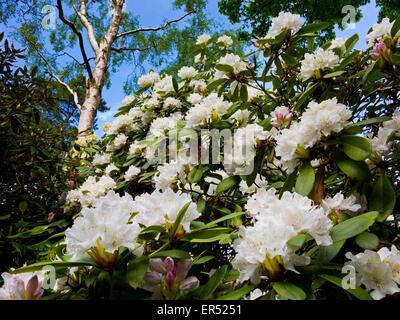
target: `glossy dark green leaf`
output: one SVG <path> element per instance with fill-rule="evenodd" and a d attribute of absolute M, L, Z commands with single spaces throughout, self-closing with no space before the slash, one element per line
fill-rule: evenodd
<path fill-rule="evenodd" d="M 311 191 L 313 187 L 315 180 L 315 174 L 314 170 L 310 164 L 308 163 L 304 163 L 300 166 L 299 170 L 299 174 L 296 180 L 295 189 L 296 193 L 298 193 L 304 196 L 307 196 Z"/>
<path fill-rule="evenodd" d="M 345 154 L 353 160 L 360 161 L 364 160 L 369 157 L 372 151 L 372 147 L 370 142 L 366 138 L 358 136 L 350 135 L 345 135 L 340 137 L 340 141 L 343 145 L 343 150 Z"/>
<path fill-rule="evenodd" d="M 334 242 L 347 239 L 355 236 L 359 234 L 369 228 L 375 221 L 378 216 L 378 211 L 372 211 L 346 220 L 338 224 L 331 228 L 330 233 L 331 233 L 331 237 Z"/>
<path fill-rule="evenodd" d="M 290 300 L 305 300 L 306 298 L 306 293 L 299 287 L 292 283 L 288 282 L 274 282 L 272 285 L 275 291 L 282 296 Z"/>
<path fill-rule="evenodd" d="M 386 175 L 380 175 L 376 181 L 373 186 L 370 194 L 368 198 L 368 206 L 369 210 L 379 211 L 378 221 L 384 221 L 392 212 L 395 205 L 396 199 L 396 195 L 391 183 L 389 179 Z"/>
<path fill-rule="evenodd" d="M 129 262 L 127 266 L 126 278 L 130 286 L 136 289 L 140 284 L 143 280 L 146 273 L 148 269 L 149 263 L 149 257 L 145 256 L 140 256 L 142 257 L 136 257 Z"/>

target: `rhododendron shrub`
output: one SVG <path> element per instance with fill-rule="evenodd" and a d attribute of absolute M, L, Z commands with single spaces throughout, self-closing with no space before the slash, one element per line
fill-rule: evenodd
<path fill-rule="evenodd" d="M 50 249 L 40 261 L 9 272 L 16 274 L 40 271 L 43 266 L 54 266 L 55 287 L 45 289 L 42 298 L 51 295 L 55 298 L 210 299 L 395 299 L 400 289 L 400 269 L 398 207 L 400 115 L 399 106 L 400 72 L 399 21 L 384 20 L 373 27 L 365 40 L 357 36 L 335 39 L 316 49 L 316 32 L 326 27 L 324 23 L 305 25 L 300 16 L 283 12 L 273 19 L 270 31 L 247 47 L 246 54 L 237 52 L 235 40 L 225 35 L 201 35 L 192 47 L 193 65 L 184 67 L 175 74 L 158 74 L 152 71 L 138 79 L 139 91 L 125 99 L 113 122 L 104 125 L 105 135 L 99 140 L 90 135 L 76 142 L 67 159 L 70 191 L 62 197 L 64 212 L 74 213 L 74 219 L 65 232 L 48 240 Z M 364 51 L 353 49 L 358 41 L 365 41 L 368 49 Z M 40 297 L 42 292 L 35 288 L 30 298 Z M 24 297 L 22 285 L 13 296 Z M 8 282 L 4 292 L 12 287 Z"/>

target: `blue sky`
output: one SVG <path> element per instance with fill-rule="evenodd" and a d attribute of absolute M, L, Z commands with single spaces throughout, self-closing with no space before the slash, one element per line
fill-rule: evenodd
<path fill-rule="evenodd" d="M 167 20 L 171 20 L 181 17 L 185 12 L 181 10 L 173 10 L 172 5 L 172 1 L 164 0 L 147 0 L 139 1 L 127 0 L 126 10 L 132 11 L 134 15 L 140 15 L 141 27 L 155 27 L 161 25 Z M 123 89 L 124 82 L 133 71 L 130 62 L 127 62 L 120 67 L 118 72 L 114 74 L 111 79 L 111 88 L 103 90 L 103 97 L 111 109 L 110 111 L 103 113 L 98 113 L 98 129 L 96 133 L 101 137 L 103 134 L 102 125 L 106 122 L 111 122 L 115 113 L 120 106 L 125 96 Z M 340 37 L 344 36 L 349 37 L 358 32 L 360 40 L 356 46 L 356 48 L 361 50 L 366 48 L 365 37 L 370 27 L 377 22 L 377 18 L 379 10 L 375 5 L 375 0 L 372 0 L 368 5 L 361 7 L 363 18 L 355 24 L 354 29 L 349 28 L 343 31 L 336 28 L 336 35 Z M 227 18 L 218 12 L 218 0 L 208 0 L 207 14 L 219 22 L 225 29 L 240 28 L 241 24 L 232 25 Z M 6 26 L 0 22 L 0 31 L 7 31 L 11 27 L 10 23 Z M 144 68 L 146 72 L 150 69 L 153 69 L 151 65 L 145 64 Z M 78 49 L 76 47 L 72 53 L 79 55 Z M 49 5 L 56 1 L 49 0 Z M 178 25 L 183 25 L 184 21 L 178 23 Z M 153 68 L 157 71 L 157 68 Z"/>

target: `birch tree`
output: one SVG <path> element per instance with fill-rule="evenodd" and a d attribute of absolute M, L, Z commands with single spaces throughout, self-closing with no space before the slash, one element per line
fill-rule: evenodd
<path fill-rule="evenodd" d="M 83 136 L 91 132 L 101 101 L 103 88 L 110 86 L 110 74 L 114 72 L 126 61 L 132 61 L 136 67 L 147 60 L 159 66 L 166 63 L 166 57 L 176 50 L 176 45 L 168 45 L 167 41 L 171 40 L 182 35 L 176 25 L 179 21 L 186 20 L 187 25 L 183 32 L 194 37 L 209 28 L 209 22 L 203 13 L 206 3 L 205 1 L 178 0 L 174 2 L 175 8 L 185 8 L 185 13 L 174 19 L 166 20 L 158 26 L 144 27 L 140 26 L 139 18 L 125 10 L 127 0 L 112 0 L 108 1 L 82 0 L 56 1 L 55 11 L 57 27 L 50 32 L 49 42 L 52 46 L 53 52 L 49 53 L 48 44 L 42 28 L 46 22 L 44 14 L 49 15 L 48 19 L 54 19 L 52 10 L 46 11 L 45 1 L 36 0 L 31 1 L 21 0 L 15 8 L 6 3 L 0 2 L 0 16 L 4 22 L 10 19 L 21 20 L 22 24 L 15 29 L 14 34 L 28 46 L 31 65 L 42 65 L 42 70 L 50 75 L 66 88 L 73 98 L 79 115 L 78 136 Z M 85 90 L 69 83 L 80 74 L 85 78 Z M 178 64 L 188 59 L 188 55 L 180 55 L 173 63 Z M 60 65 L 60 61 L 68 60 L 72 62 Z M 131 84 L 126 87 L 132 88 Z"/>

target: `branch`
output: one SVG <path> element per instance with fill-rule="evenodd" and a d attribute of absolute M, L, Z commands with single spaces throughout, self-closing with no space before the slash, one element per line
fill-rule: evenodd
<path fill-rule="evenodd" d="M 66 83 L 61 80 L 54 72 L 49 62 L 48 61 L 40 51 L 37 46 L 26 37 L 26 39 L 34 48 L 46 64 L 47 64 L 50 75 L 54 78 L 68 90 L 73 97 L 74 98 L 74 102 L 76 106 L 79 110 L 81 110 L 81 106 L 79 102 L 78 94 Z"/>
<path fill-rule="evenodd" d="M 89 41 L 93 49 L 96 54 L 97 55 L 99 48 L 94 31 L 92 24 L 89 21 L 86 16 L 86 1 L 88 0 L 81 0 L 81 11 L 79 11 L 74 2 L 75 1 L 72 1 L 72 5 L 74 9 L 80 20 L 87 30 L 89 39 Z"/>
<path fill-rule="evenodd" d="M 124 36 L 129 35 L 140 32 L 149 31 L 154 31 L 163 30 L 168 27 L 169 24 L 173 23 L 178 22 L 183 19 L 187 16 L 197 11 L 196 9 L 193 10 L 187 13 L 181 17 L 177 19 L 168 21 L 163 25 L 159 27 L 147 28 L 141 28 L 128 31 L 121 33 L 116 36 L 116 38 L 119 38 Z"/>
<path fill-rule="evenodd" d="M 57 0 L 57 6 L 59 13 L 59 17 L 63 23 L 69 26 L 74 33 L 78 36 L 80 48 L 84 60 L 84 64 L 88 73 L 89 79 L 92 79 L 93 77 L 91 69 L 89 62 L 90 59 L 87 58 L 86 51 L 85 51 L 83 38 L 81 32 L 78 31 L 73 23 L 65 18 L 63 11 L 62 2 L 62 0 Z"/>
<path fill-rule="evenodd" d="M 129 48 L 122 46 L 122 44 L 121 42 L 121 47 L 117 48 L 115 47 L 111 47 L 111 50 L 116 52 L 121 53 L 124 51 L 139 51 L 141 52 L 149 50 L 149 49 L 157 47 L 154 41 L 152 41 L 152 45 L 149 46 L 144 48 Z"/>

